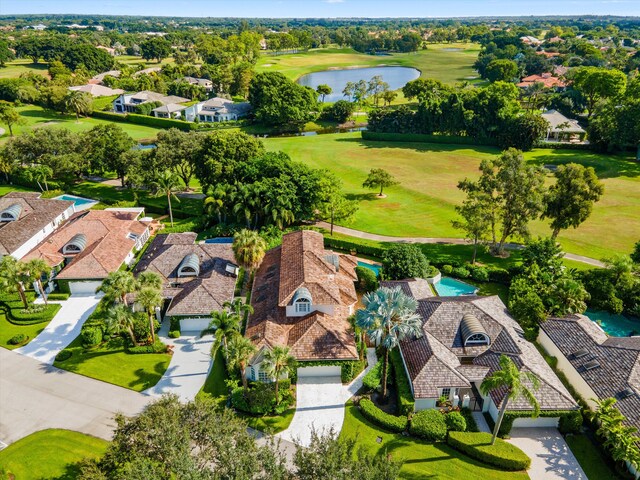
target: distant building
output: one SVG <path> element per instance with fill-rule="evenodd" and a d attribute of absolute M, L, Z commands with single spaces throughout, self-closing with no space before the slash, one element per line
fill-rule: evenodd
<path fill-rule="evenodd" d="M 206 92 L 210 93 L 213 89 L 213 84 L 211 80 L 207 79 L 185 76 L 181 80 L 193 85 L 197 85 L 203 87 Z"/>
<path fill-rule="evenodd" d="M 544 140 L 550 142 L 562 142 L 579 143 L 585 140 L 586 131 L 580 126 L 576 120 L 568 118 L 556 110 L 551 109 L 542 113 L 542 117 L 550 124 Z"/>
<path fill-rule="evenodd" d="M 120 95 L 113 103 L 113 108 L 116 113 L 135 113 L 138 105 L 149 102 L 160 102 L 162 105 L 177 104 L 189 102 L 189 99 L 183 97 L 173 96 L 168 96 L 155 92 L 146 90 L 141 92 L 125 94 Z"/>
<path fill-rule="evenodd" d="M 85 84 L 87 85 L 73 86 L 69 87 L 69 90 L 74 91 L 79 91 L 89 93 L 94 97 L 109 96 L 124 94 L 124 90 L 120 89 L 114 89 L 104 86 L 91 83 Z"/>
<path fill-rule="evenodd" d="M 216 122 L 235 121 L 246 116 L 249 112 L 251 108 L 248 102 L 235 103 L 231 100 L 218 97 L 214 97 L 203 102 L 188 106 L 177 103 L 168 104 L 158 107 L 152 111 L 154 115 L 159 118 L 169 118 L 210 123 Z"/>
<path fill-rule="evenodd" d="M 535 37 L 531 36 L 524 36 L 520 37 L 520 39 L 524 44 L 529 45 L 536 46 L 541 45 L 542 41 Z"/>
<path fill-rule="evenodd" d="M 566 86 L 566 82 L 550 73 L 547 72 L 540 75 L 536 74 L 532 75 L 522 78 L 521 82 L 516 85 L 521 88 L 526 88 L 531 86 L 537 83 L 541 83 L 547 88 L 552 88 L 558 90 L 564 89 Z"/>

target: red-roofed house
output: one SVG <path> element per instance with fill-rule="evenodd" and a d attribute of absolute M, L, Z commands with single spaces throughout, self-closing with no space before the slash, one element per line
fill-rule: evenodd
<path fill-rule="evenodd" d="M 566 83 L 559 78 L 554 76 L 550 73 L 544 73 L 540 75 L 532 75 L 522 78 L 521 82 L 516 85 L 522 88 L 527 88 L 537 83 L 542 83 L 546 88 L 562 89 L 566 87 Z"/>

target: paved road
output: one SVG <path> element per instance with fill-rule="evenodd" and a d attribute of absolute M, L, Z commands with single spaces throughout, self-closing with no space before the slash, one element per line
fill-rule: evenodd
<path fill-rule="evenodd" d="M 289 428 L 276 435 L 280 439 L 307 447 L 311 441 L 311 434 L 314 429 L 319 434 L 328 433 L 332 428 L 336 434 L 340 432 L 344 421 L 345 409 L 345 403 L 361 388 L 363 377 L 377 361 L 374 349 L 370 347 L 367 351 L 368 367 L 355 380 L 348 385 L 343 385 L 339 376 L 314 377 L 298 378 L 296 398 L 296 411 Z"/>
<path fill-rule="evenodd" d="M 14 351 L 20 354 L 25 355 L 47 364 L 52 365 L 57 354 L 74 340 L 79 334 L 83 324 L 99 303 L 101 296 L 91 295 L 71 295 L 68 300 L 62 302 L 62 306 L 56 315 L 40 334 L 25 346 Z"/>
<path fill-rule="evenodd" d="M 530 478 L 538 480 L 564 480 L 568 479 L 577 480 L 589 480 L 580 466 L 564 439 L 557 429 L 553 428 L 513 428 L 510 433 L 511 438 L 507 441 L 522 449 L 533 461 L 528 472 Z"/>
<path fill-rule="evenodd" d="M 470 244 L 467 240 L 459 238 L 441 237 L 397 237 L 374 234 L 344 227 L 334 225 L 334 232 L 358 238 L 382 242 L 407 243 L 451 244 Z M 565 258 L 567 259 L 584 263 L 597 267 L 604 267 L 604 263 L 599 260 L 575 254 L 565 253 Z M 506 243 L 505 248 L 509 250 L 515 250 L 523 248 L 523 245 L 512 243 Z M 329 230 L 331 229 L 331 225 L 325 222 L 317 222 L 316 226 Z"/>
<path fill-rule="evenodd" d="M 169 320 L 163 323 L 158 335 L 164 343 L 174 346 L 173 355 L 169 367 L 156 385 L 143 392 L 147 394 L 157 396 L 164 394 L 176 394 L 184 402 L 192 401 L 205 382 L 213 362 L 210 353 L 214 337 L 210 335 L 201 338 L 198 332 L 186 332 L 177 339 L 168 338 Z"/>
<path fill-rule="evenodd" d="M 25 356 L 0 348 L 0 441 L 9 444 L 34 432 L 50 428 L 60 428 L 73 430 L 110 440 L 114 426 L 113 416 L 117 411 L 128 415 L 136 415 L 148 403 L 151 397 L 113 385 L 55 368 Z"/>

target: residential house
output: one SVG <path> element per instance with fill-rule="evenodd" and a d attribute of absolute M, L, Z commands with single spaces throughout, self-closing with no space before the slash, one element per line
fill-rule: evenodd
<path fill-rule="evenodd" d="M 540 379 L 540 387 L 534 393 L 542 411 L 564 411 L 577 409 L 578 405 L 533 344 L 525 340 L 523 330 L 511 316 L 498 296 L 482 297 L 478 296 L 434 297 L 424 279 L 411 279 L 403 281 L 381 282 L 385 286 L 399 289 L 418 301 L 418 313 L 422 320 L 421 335 L 414 338 L 408 338 L 400 342 L 400 351 L 415 400 L 415 410 L 435 408 L 443 397 L 454 405 L 459 405 L 477 411 L 488 412 L 495 421 L 506 392 L 503 388 L 484 395 L 479 391 L 483 380 L 499 369 L 499 360 L 502 354 L 508 356 L 520 370 L 534 373 Z M 559 418 L 541 416 L 535 419 L 528 417 L 519 418 L 514 421 L 514 427 L 542 427 L 557 426 Z M 525 399 L 518 399 L 509 403 L 509 411 L 530 411 L 531 407 Z"/>
<path fill-rule="evenodd" d="M 118 53 L 116 50 L 116 49 L 109 47 L 100 45 L 95 48 L 97 48 L 106 51 L 109 55 L 114 56 L 118 55 Z"/>
<path fill-rule="evenodd" d="M 211 319 L 211 311 L 222 310 L 225 302 L 233 300 L 238 270 L 230 243 L 196 243 L 197 233 L 177 233 L 175 234 L 160 234 L 155 237 L 136 266 L 134 273 L 151 272 L 157 273 L 163 279 L 163 297 L 168 300 L 165 317 L 179 318 L 181 331 L 201 331 L 208 327 Z"/>
<path fill-rule="evenodd" d="M 144 103 L 151 102 L 159 102 L 163 105 L 184 103 L 189 101 L 189 99 L 176 96 L 168 96 L 148 90 L 139 92 L 120 95 L 113 103 L 113 108 L 116 113 L 135 113 L 137 106 Z"/>
<path fill-rule="evenodd" d="M 85 84 L 87 85 L 73 86 L 69 87 L 69 90 L 74 91 L 79 91 L 89 93 L 94 97 L 109 96 L 120 95 L 124 93 L 124 90 L 120 89 L 114 89 L 101 85 L 91 83 Z"/>
<path fill-rule="evenodd" d="M 570 119 L 556 110 L 551 109 L 542 113 L 542 117 L 550 124 L 544 140 L 550 142 L 562 142 L 579 143 L 585 140 L 586 132 L 576 120 Z"/>
<path fill-rule="evenodd" d="M 57 229 L 25 256 L 25 260 L 40 258 L 47 262 L 53 269 L 52 277 L 58 284 L 60 290 L 75 294 L 93 294 L 108 274 L 117 270 L 124 264 L 130 264 L 135 257 L 135 252 L 141 249 L 150 236 L 148 223 L 139 220 L 144 214 L 144 208 L 122 209 L 113 208 L 104 210 L 89 210 L 74 214 L 62 227 Z"/>
<path fill-rule="evenodd" d="M 132 74 L 133 77 L 136 77 L 140 75 L 147 75 L 153 73 L 157 73 L 161 71 L 162 67 L 157 66 L 159 67 L 148 67 L 148 68 L 137 71 Z"/>
<path fill-rule="evenodd" d="M 21 259 L 61 225 L 67 219 L 75 213 L 74 202 L 63 200 L 41 198 L 39 193 L 25 192 L 11 192 L 0 198 L 0 257 L 11 255 L 17 259 Z"/>
<path fill-rule="evenodd" d="M 538 340 L 541 346 L 551 355 L 558 359 L 557 366 L 565 375 L 577 392 L 591 408 L 596 408 L 595 399 L 616 398 L 616 406 L 625 417 L 627 425 L 640 429 L 640 336 L 626 337 L 610 337 L 594 322 L 584 315 L 573 315 L 565 318 L 550 318 L 541 324 Z M 630 470 L 638 476 L 638 471 Z"/>
<path fill-rule="evenodd" d="M 542 42 L 542 41 L 535 37 L 531 36 L 523 36 L 519 38 L 524 44 L 532 46 L 537 46 L 543 43 Z"/>
<path fill-rule="evenodd" d="M 118 70 L 112 70 L 110 71 L 104 72 L 94 76 L 90 81 L 89 83 L 93 83 L 102 84 L 103 81 L 106 76 L 111 76 L 116 78 L 120 77 L 122 71 Z"/>
<path fill-rule="evenodd" d="M 235 103 L 231 100 L 215 97 L 189 106 L 173 103 L 160 106 L 152 111 L 155 116 L 161 118 L 170 118 L 179 119 L 187 121 L 214 122 L 235 121 L 247 115 L 250 110 L 250 104 L 247 102 Z"/>
<path fill-rule="evenodd" d="M 527 88 L 537 83 L 541 83 L 547 88 L 552 88 L 556 90 L 561 90 L 565 88 L 566 84 L 564 81 L 550 73 L 547 72 L 540 75 L 532 75 L 522 78 L 521 82 L 517 84 L 518 87 L 523 88 Z"/>
<path fill-rule="evenodd" d="M 325 361 L 358 360 L 358 355 L 353 330 L 348 319 L 354 312 L 357 299 L 354 283 L 357 279 L 355 272 L 356 259 L 350 255 L 338 254 L 324 249 L 322 234 L 307 229 L 283 235 L 282 245 L 268 251 L 255 276 L 251 302 L 254 312 L 250 315 L 245 335 L 257 346 L 258 350 L 245 372 L 249 380 L 269 381 L 268 376 L 261 367 L 265 352 L 275 346 L 287 346 L 301 365 L 297 377 L 335 375 L 340 376 L 341 366 L 304 366 L 304 362 Z"/>
<path fill-rule="evenodd" d="M 197 85 L 203 87 L 207 93 L 213 92 L 213 85 L 212 81 L 208 79 L 185 76 L 181 80 L 193 85 Z"/>

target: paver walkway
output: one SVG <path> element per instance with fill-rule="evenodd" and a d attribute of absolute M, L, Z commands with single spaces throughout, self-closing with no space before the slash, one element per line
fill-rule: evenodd
<path fill-rule="evenodd" d="M 152 398 L 140 393 L 56 368 L 42 363 L 26 356 L 0 348 L 0 441 L 9 444 L 39 430 L 54 428 L 69 429 L 96 436 L 107 440 L 111 439 L 115 423 L 113 419 L 115 412 L 121 412 L 126 415 L 136 415 Z"/>
<path fill-rule="evenodd" d="M 319 434 L 326 433 L 333 429 L 336 433 L 340 432 L 344 421 L 345 409 L 345 404 L 362 386 L 362 380 L 365 374 L 374 366 L 377 361 L 374 348 L 368 348 L 367 353 L 368 366 L 361 374 L 348 385 L 342 385 L 340 376 L 315 377 L 299 378 L 297 383 L 296 406 L 296 411 L 289 428 L 275 435 L 284 440 L 304 446 L 310 445 L 312 431 L 315 430 Z"/>
<path fill-rule="evenodd" d="M 81 327 L 100 301 L 101 295 L 71 295 L 69 299 L 61 303 L 62 307 L 51 321 L 38 336 L 26 345 L 13 351 L 47 364 L 52 365 L 57 354 L 74 340 L 80 333 Z"/>
<path fill-rule="evenodd" d="M 507 441 L 523 450 L 532 460 L 531 466 L 528 472 L 530 478 L 538 480 L 557 480 L 561 479 L 588 480 L 584 472 L 562 436 L 556 428 L 513 428 L 510 433 L 511 438 Z"/>
<path fill-rule="evenodd" d="M 358 238 L 382 242 L 405 243 L 453 244 L 470 244 L 467 240 L 459 238 L 441 237 L 397 237 L 374 234 L 340 226 L 334 225 L 334 232 Z M 566 253 L 564 258 L 602 268 L 604 265 L 601 261 L 580 255 Z M 505 248 L 509 250 L 523 249 L 523 245 L 512 243 L 506 243 Z M 331 229 L 331 224 L 324 222 L 318 222 L 314 225 L 329 230 Z"/>
<path fill-rule="evenodd" d="M 163 323 L 158 335 L 163 342 L 174 347 L 173 354 L 169 367 L 156 385 L 142 392 L 150 395 L 157 396 L 164 394 L 176 394 L 184 402 L 192 401 L 205 382 L 213 362 L 210 353 L 214 338 L 210 335 L 201 338 L 198 332 L 185 332 L 177 339 L 168 338 L 169 322 L 168 320 Z"/>

